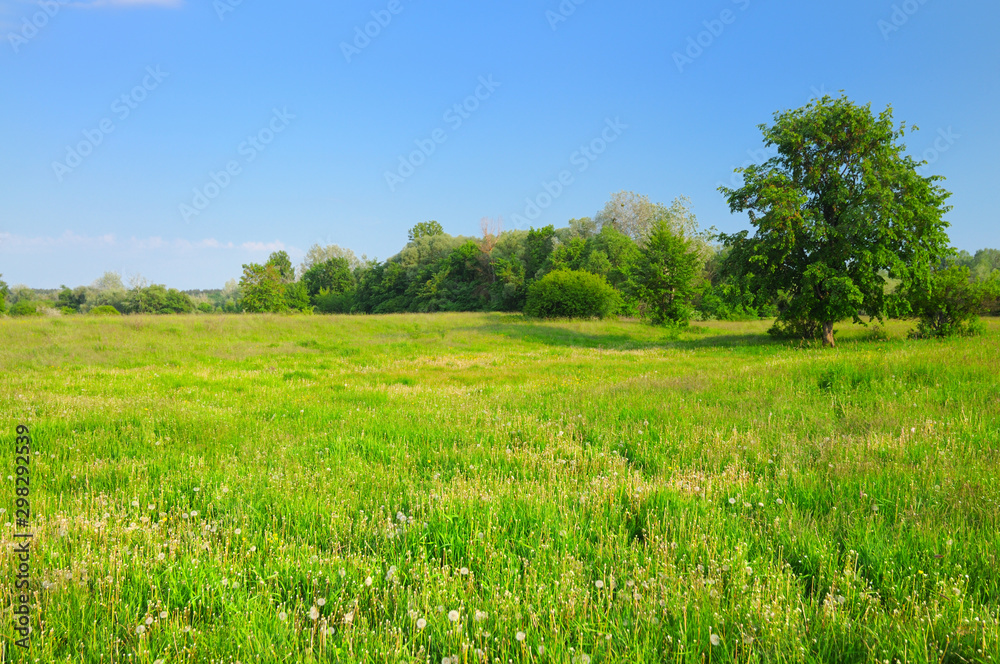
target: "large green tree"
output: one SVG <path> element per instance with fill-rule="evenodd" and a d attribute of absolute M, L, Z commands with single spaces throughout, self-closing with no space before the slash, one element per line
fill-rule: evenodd
<path fill-rule="evenodd" d="M 766 162 L 741 169 L 745 183 L 739 189 L 721 188 L 733 213 L 747 212 L 757 232 L 751 238 L 747 231 L 721 237 L 731 249 L 727 268 L 734 274 L 748 277 L 753 291 L 774 297 L 782 294 L 784 304 L 775 330 L 793 330 L 806 336 L 821 336 L 826 345 L 834 346 L 834 324 L 849 318 L 860 323 L 863 314 L 881 319 L 891 309 L 884 274 L 905 284 L 929 279 L 932 267 L 946 254 L 948 243 L 944 216 L 949 193 L 937 185 L 938 176 L 923 177 L 916 172 L 921 163 L 904 154 L 905 123 L 896 128 L 891 107 L 877 115 L 843 96 L 836 99 L 827 96 L 799 109 L 776 114 L 773 126 L 760 125 L 766 146 L 777 148 L 777 154 Z"/>

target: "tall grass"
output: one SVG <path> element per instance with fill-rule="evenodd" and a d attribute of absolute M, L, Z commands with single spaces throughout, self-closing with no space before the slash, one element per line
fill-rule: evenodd
<path fill-rule="evenodd" d="M 383 317 L 193 317 L 0 321 L 0 430 L 12 444 L 16 424 L 29 424 L 33 432 L 34 632 L 29 653 L 12 647 L 13 558 L 0 558 L 4 661 L 47 662 L 630 662 L 996 662 L 1000 657 L 1000 473 L 1000 326 L 993 320 L 985 337 L 944 342 L 907 342 L 903 326 L 889 326 L 888 338 L 845 327 L 836 350 L 770 341 L 762 323 L 701 324 L 679 334 L 631 322 L 532 323 L 515 316 L 475 314 Z M 8 552 L 14 539 L 13 483 L 7 471 L 0 482 L 0 548 Z"/>

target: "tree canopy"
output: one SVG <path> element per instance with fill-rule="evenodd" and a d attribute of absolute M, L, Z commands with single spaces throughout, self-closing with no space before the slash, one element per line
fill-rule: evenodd
<path fill-rule="evenodd" d="M 863 314 L 881 319 L 889 310 L 885 274 L 906 284 L 930 278 L 930 270 L 948 251 L 944 203 L 950 194 L 935 183 L 940 177 L 921 177 L 916 170 L 921 164 L 904 153 L 905 124 L 895 127 L 891 107 L 876 116 L 869 106 L 858 106 L 845 97 L 834 99 L 828 96 L 799 109 L 776 114 L 772 126 L 760 125 L 766 146 L 777 148 L 777 155 L 762 164 L 742 168 L 744 185 L 736 189 L 720 187 L 733 213 L 747 212 L 757 233 L 750 237 L 747 231 L 721 237 L 730 248 L 728 271 L 748 278 L 749 289 L 773 297 L 784 296 L 775 332 L 789 331 L 806 336 L 821 336 L 826 345 L 834 345 L 833 324 L 848 318 L 860 323 Z"/>

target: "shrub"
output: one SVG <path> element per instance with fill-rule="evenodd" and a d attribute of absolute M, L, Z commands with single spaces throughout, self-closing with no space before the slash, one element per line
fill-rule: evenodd
<path fill-rule="evenodd" d="M 543 318 L 603 318 L 617 313 L 622 303 L 620 296 L 607 282 L 604 278 L 588 272 L 567 270 L 557 270 L 550 273 L 529 287 L 524 312 L 529 316 Z"/>
<path fill-rule="evenodd" d="M 951 266 L 933 273 L 928 283 L 914 289 L 911 295 L 912 310 L 920 319 L 914 336 L 919 338 L 961 336 L 969 336 L 979 333 L 983 327 L 978 317 L 983 310 L 989 297 L 987 284 L 972 280 L 968 267 Z"/>
<path fill-rule="evenodd" d="M 121 314 L 116 308 L 110 305 L 101 305 L 92 309 L 89 313 L 95 316 L 120 316 Z"/>
<path fill-rule="evenodd" d="M 35 301 L 25 300 L 20 300 L 12 305 L 7 313 L 12 316 L 39 316 L 43 314 L 39 310 L 39 303 Z"/>
<path fill-rule="evenodd" d="M 312 299 L 317 312 L 324 314 L 345 314 L 350 313 L 354 304 L 354 292 L 332 292 L 324 289 Z"/>

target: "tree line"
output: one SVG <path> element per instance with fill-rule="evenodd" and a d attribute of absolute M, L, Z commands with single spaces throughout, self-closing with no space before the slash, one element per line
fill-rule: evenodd
<path fill-rule="evenodd" d="M 119 275 L 110 272 L 89 287 L 62 288 L 50 298 L 33 297 L 22 287 L 9 288 L 0 281 L 0 307 L 13 315 L 29 315 L 41 310 L 103 314 L 215 312 L 357 314 L 459 311 L 521 312 L 535 317 L 602 317 L 615 315 L 648 319 L 653 324 L 683 326 L 693 319 L 775 319 L 772 335 L 818 340 L 834 346 L 834 324 L 851 319 L 860 323 L 892 317 L 918 319 L 917 336 L 940 336 L 975 333 L 981 313 L 1000 314 L 1000 251 L 986 248 L 973 255 L 951 249 L 946 231 L 949 193 L 939 185 L 940 177 L 919 175 L 920 164 L 905 154 L 906 123 L 896 126 L 890 108 L 878 114 L 845 98 L 824 97 L 803 108 L 775 114 L 773 125 L 760 125 L 765 144 L 777 151 L 769 161 L 742 169 L 743 187 L 719 188 L 734 213 L 747 213 L 753 230 L 728 235 L 701 228 L 685 197 L 665 206 L 635 192 L 617 192 L 593 218 L 571 219 L 567 225 L 504 231 L 499 221 L 484 219 L 478 236 L 450 236 L 436 220 L 415 225 L 399 253 L 385 261 L 369 260 L 339 246 L 313 246 L 296 268 L 285 251 L 274 252 L 266 262 L 243 265 L 243 274 L 220 291 L 181 292 L 134 277 L 126 288 Z"/>

